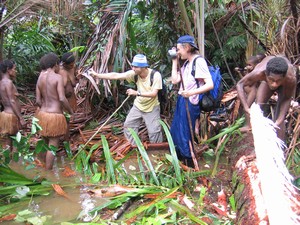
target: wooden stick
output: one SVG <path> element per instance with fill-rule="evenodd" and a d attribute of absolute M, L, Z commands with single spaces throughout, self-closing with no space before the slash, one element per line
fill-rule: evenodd
<path fill-rule="evenodd" d="M 83 146 L 84 147 L 81 147 L 77 153 L 72 159 L 73 161 L 77 156 L 87 145 L 98 133 L 107 123 L 118 111 L 130 97 L 130 95 L 127 96 L 127 97 L 122 103 L 104 123 L 99 128 L 90 138 Z"/>

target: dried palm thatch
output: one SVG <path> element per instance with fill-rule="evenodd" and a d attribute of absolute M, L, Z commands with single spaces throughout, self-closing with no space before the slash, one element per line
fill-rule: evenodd
<path fill-rule="evenodd" d="M 284 22 L 280 32 L 280 37 L 277 43 L 281 43 L 280 47 L 279 51 L 290 57 L 287 57 L 293 62 L 296 64 L 300 63 L 299 59 L 300 53 L 299 47 L 300 43 L 300 16 L 295 23 L 295 19 L 291 16 L 284 21 Z"/>
<path fill-rule="evenodd" d="M 119 1 L 105 5 L 99 12 L 100 17 L 99 19 L 100 23 L 96 27 L 94 32 L 91 36 L 86 50 L 80 60 L 79 66 L 81 74 L 85 74 L 85 78 L 89 75 L 85 72 L 92 67 L 97 72 L 108 72 L 114 70 L 124 71 L 128 59 L 124 58 L 126 34 L 126 22 L 131 11 L 133 1 Z M 85 87 L 86 93 L 82 96 L 85 96 L 82 102 L 85 106 L 90 106 L 90 101 L 95 94 L 96 86 L 90 82 Z M 113 95 L 114 101 L 119 106 L 118 97 L 118 92 L 117 88 L 112 90 L 110 81 L 106 80 L 102 81 L 105 97 L 109 94 Z M 100 84 L 99 80 L 97 80 L 97 84 Z M 111 68 L 113 64 L 115 68 Z"/>
<path fill-rule="evenodd" d="M 240 4 L 237 5 L 237 4 L 231 1 L 228 5 L 228 10 L 226 14 L 217 20 L 214 24 L 216 31 L 218 32 L 226 26 L 230 21 L 234 15 L 244 8 L 249 6 L 249 4 L 248 2 L 244 2 Z"/>
<path fill-rule="evenodd" d="M 269 48 L 268 53 L 273 55 L 284 54 L 292 63 L 296 63 L 299 59 L 299 39 L 300 35 L 299 24 L 300 23 L 299 16 L 299 9 L 300 5 L 299 1 L 282 1 L 267 1 L 258 3 L 258 6 L 261 11 L 260 15 L 261 25 L 265 27 L 265 45 Z"/>
<path fill-rule="evenodd" d="M 75 0 L 50 0 L 47 2 L 49 2 L 51 6 L 51 10 L 53 15 L 60 15 L 66 18 L 71 19 L 72 19 L 73 15 L 74 15 L 73 12 L 76 11 L 80 10 L 84 7 L 81 1 Z"/>
<path fill-rule="evenodd" d="M 282 54 L 286 55 L 294 64 L 299 64 L 300 47 L 299 49 L 300 41 L 300 1 L 292 0 L 287 1 L 283 0 L 277 1 L 269 0 L 267 1 L 259 1 L 255 2 L 251 1 L 247 1 L 238 5 L 234 3 L 230 3 L 226 14 L 214 23 L 216 30 L 219 31 L 225 27 L 234 16 L 240 13 L 249 13 L 254 12 L 255 16 L 251 16 L 248 20 L 243 19 L 242 16 L 238 15 L 239 20 L 251 38 L 255 41 L 265 50 L 267 54 L 271 54 L 275 55 Z M 264 34 L 262 38 L 262 33 Z"/>
<path fill-rule="evenodd" d="M 51 5 L 49 1 L 39 0 L 21 0 L 19 1 L 11 1 L 12 3 L 9 2 L 5 3 L 5 7 L 9 8 L 8 9 L 9 14 L 5 15 L 0 24 L 0 28 L 5 27 L 3 26 L 8 26 L 16 20 L 25 17 L 23 16 L 28 16 L 37 15 L 37 13 L 40 9 L 44 9 L 49 10 Z"/>

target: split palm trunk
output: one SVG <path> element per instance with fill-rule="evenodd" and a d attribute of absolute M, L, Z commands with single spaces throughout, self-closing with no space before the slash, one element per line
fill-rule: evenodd
<path fill-rule="evenodd" d="M 283 152 L 276 140 L 276 133 L 272 135 L 272 125 L 268 127 L 271 123 L 268 121 L 263 125 L 264 121 L 259 121 L 258 127 L 253 124 L 253 116 L 251 115 L 252 130 L 253 134 L 250 132 L 243 135 L 243 140 L 233 147 L 233 153 L 231 156 L 231 162 L 234 168 L 232 181 L 237 213 L 235 224 L 251 225 L 262 224 L 300 224 L 299 201 L 299 194 L 296 189 L 292 184 L 292 179 L 285 166 L 283 156 Z M 270 130 L 266 130 L 260 125 L 270 128 Z M 282 221 L 282 223 L 274 223 L 274 221 Z M 257 130 L 261 132 L 256 134 Z"/>

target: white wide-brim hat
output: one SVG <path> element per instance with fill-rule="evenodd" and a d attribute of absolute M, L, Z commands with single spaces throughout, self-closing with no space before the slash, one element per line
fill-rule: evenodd
<path fill-rule="evenodd" d="M 148 67 L 148 64 L 146 56 L 142 54 L 138 54 L 134 56 L 133 60 L 131 65 L 137 67 Z"/>

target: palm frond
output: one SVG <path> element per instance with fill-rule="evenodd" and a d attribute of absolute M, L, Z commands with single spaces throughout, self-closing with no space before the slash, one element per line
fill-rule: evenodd
<path fill-rule="evenodd" d="M 142 157 L 146 165 L 147 166 L 150 173 L 150 175 L 154 181 L 157 186 L 159 186 L 159 181 L 156 175 L 155 171 L 147 153 L 145 149 L 138 136 L 132 128 L 128 128 L 132 136 L 133 137 L 135 142 Z"/>
<path fill-rule="evenodd" d="M 8 26 L 12 23 L 21 18 L 25 19 L 24 18 L 24 16 L 35 15 L 37 15 L 37 12 L 42 9 L 43 10 L 47 10 L 47 12 L 50 8 L 50 2 L 42 0 L 20 0 L 18 1 L 8 1 L 5 3 L 5 7 L 6 7 L 8 12 L 2 20 L 0 24 L 0 28 L 5 27 L 3 26 Z"/>

